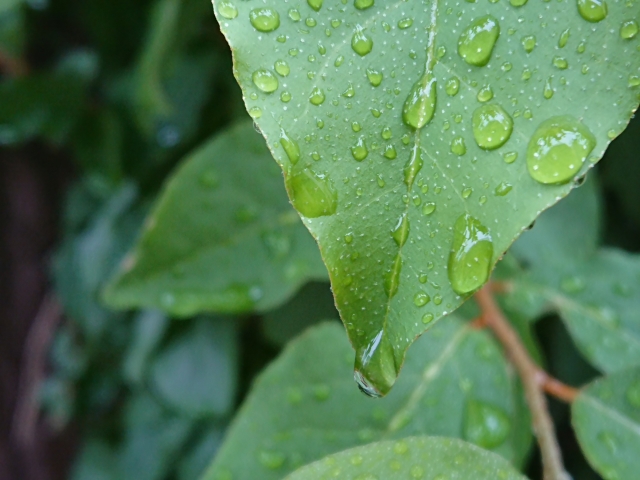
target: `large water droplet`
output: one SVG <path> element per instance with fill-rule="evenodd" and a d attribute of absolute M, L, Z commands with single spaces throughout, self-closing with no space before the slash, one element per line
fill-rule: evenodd
<path fill-rule="evenodd" d="M 625 21 L 622 25 L 620 31 L 620 35 L 623 39 L 628 40 L 632 39 L 636 37 L 639 31 L 639 27 L 637 22 L 633 20 Z"/>
<path fill-rule="evenodd" d="M 283 129 L 281 129 L 280 142 L 291 163 L 295 165 L 299 161 L 300 157 L 300 149 L 298 144 L 295 140 L 291 139 Z"/>
<path fill-rule="evenodd" d="M 363 56 L 367 55 L 372 51 L 373 45 L 373 40 L 367 36 L 363 28 L 357 24 L 355 33 L 353 35 L 351 44 L 352 48 L 358 55 Z"/>
<path fill-rule="evenodd" d="M 403 247 L 407 240 L 409 235 L 410 228 L 410 224 L 407 213 L 404 213 L 399 219 L 396 226 L 392 232 L 392 236 L 396 243 L 399 247 Z"/>
<path fill-rule="evenodd" d="M 323 2 L 323 0 L 307 0 L 308 5 L 314 10 L 317 12 L 318 11 L 322 8 Z"/>
<path fill-rule="evenodd" d="M 284 77 L 288 76 L 290 73 L 290 68 L 287 62 L 283 60 L 277 60 L 274 65 L 274 68 L 276 72 L 280 75 Z"/>
<path fill-rule="evenodd" d="M 530 140 L 527 152 L 527 164 L 530 175 L 539 182 L 545 184 L 561 184 L 570 181 L 580 170 L 586 159 L 595 147 L 596 141 L 593 135 L 587 127 L 572 116 L 558 116 L 547 120 L 540 125 Z"/>
<path fill-rule="evenodd" d="M 262 8 L 256 8 L 250 12 L 250 21 L 254 28 L 262 32 L 270 32 L 276 30 L 280 25 L 280 18 L 278 12 L 271 8 L 266 7 Z"/>
<path fill-rule="evenodd" d="M 460 295 L 468 294 L 478 289 L 488 280 L 493 256 L 493 242 L 488 229 L 478 220 L 470 215 L 466 214 L 459 217 L 454 225 L 453 240 L 448 263 L 448 275 L 453 289 Z"/>
<path fill-rule="evenodd" d="M 473 133 L 478 146 L 486 150 L 494 150 L 504 145 L 509 139 L 513 130 L 513 120 L 505 110 L 500 106 L 496 104 L 484 105 L 475 110 L 473 117 Z"/>
<path fill-rule="evenodd" d="M 355 145 L 351 147 L 351 151 L 353 158 L 357 161 L 362 161 L 367 158 L 369 152 L 365 140 L 365 136 L 360 136 Z"/>
<path fill-rule="evenodd" d="M 450 96 L 455 96 L 459 91 L 460 86 L 460 82 L 458 78 L 456 77 L 451 77 L 446 83 L 445 87 L 446 93 Z"/>
<path fill-rule="evenodd" d="M 479 401 L 471 400 L 467 402 L 464 424 L 464 438 L 469 441 L 485 449 L 492 449 L 497 447 L 504 443 L 510 433 L 511 427 L 510 421 L 506 413 L 497 407 Z"/>
<path fill-rule="evenodd" d="M 313 105 L 318 106 L 325 102 L 325 98 L 326 98 L 323 90 L 318 87 L 314 87 L 309 97 L 309 100 Z"/>
<path fill-rule="evenodd" d="M 313 218 L 332 215 L 336 212 L 338 201 L 337 196 L 337 192 L 329 178 L 324 175 L 315 173 L 308 169 L 304 169 L 288 176 L 286 184 L 294 206 L 304 217 Z"/>
<path fill-rule="evenodd" d="M 577 0 L 578 9 L 581 16 L 586 20 L 590 22 L 595 23 L 599 22 L 605 19 L 608 13 L 607 4 L 605 0 Z"/>
<path fill-rule="evenodd" d="M 374 4 L 374 0 L 354 0 L 354 4 L 357 9 L 364 10 L 369 8 L 373 6 Z"/>
<path fill-rule="evenodd" d="M 411 189 L 416 177 L 422 168 L 423 164 L 420 147 L 417 145 L 415 145 L 411 152 L 411 156 L 406 165 L 404 171 L 404 180 L 409 189 Z"/>
<path fill-rule="evenodd" d="M 405 102 L 403 110 L 403 119 L 406 124 L 416 129 L 420 129 L 430 122 L 434 115 L 436 104 L 436 80 L 431 74 L 425 74 L 419 81 L 415 83 Z"/>
<path fill-rule="evenodd" d="M 498 22 L 494 17 L 488 15 L 475 20 L 462 34 L 458 42 L 458 53 L 468 64 L 476 66 L 484 66 L 488 63 L 500 33 L 500 28 Z"/>
<path fill-rule="evenodd" d="M 364 346 L 357 349 L 355 366 L 354 371 L 354 377 L 360 389 L 366 394 L 373 397 L 380 397 L 388 393 L 395 382 L 397 377 L 397 371 L 393 349 L 388 337 L 381 331 Z"/>
<path fill-rule="evenodd" d="M 236 7 L 229 1 L 221 1 L 218 7 L 218 11 L 221 16 L 227 19 L 235 19 L 238 15 L 238 11 Z"/>
<path fill-rule="evenodd" d="M 383 79 L 383 74 L 380 72 L 376 70 L 372 69 L 367 69 L 366 73 L 368 79 L 372 86 L 376 87 L 380 85 Z"/>
<path fill-rule="evenodd" d="M 467 150 L 465 141 L 463 137 L 459 136 L 453 139 L 451 143 L 451 152 L 457 155 L 460 156 L 465 155 Z"/>
<path fill-rule="evenodd" d="M 277 78 L 271 71 L 264 69 L 259 69 L 254 72 L 252 76 L 253 82 L 258 89 L 266 93 L 271 93 L 277 90 L 279 86 L 279 82 Z"/>

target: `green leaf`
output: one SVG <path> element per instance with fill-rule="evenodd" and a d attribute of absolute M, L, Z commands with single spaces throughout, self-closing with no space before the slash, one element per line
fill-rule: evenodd
<path fill-rule="evenodd" d="M 216 15 L 234 53 L 235 75 L 243 90 L 246 104 L 283 171 L 292 202 L 319 243 L 331 277 L 336 302 L 356 353 L 356 368 L 375 394 L 386 394 L 395 381 L 410 343 L 427 328 L 421 319 L 440 318 L 457 307 L 488 279 L 492 267 L 527 225 L 571 190 L 573 182 L 601 158 L 611 138 L 623 130 L 637 105 L 640 62 L 637 38 L 621 38 L 620 25 L 638 16 L 640 4 L 612 4 L 605 19 L 582 18 L 574 1 L 530 2 L 517 6 L 495 2 L 462 3 L 452 0 L 417 2 L 308 2 L 301 0 L 257 4 L 232 0 L 214 0 Z"/>
<path fill-rule="evenodd" d="M 356 448 L 326 457 L 322 460 L 302 468 L 285 478 L 289 480 L 324 480 L 338 477 L 347 480 L 374 480 L 380 478 L 411 478 L 415 479 L 428 478 L 472 478 L 476 480 L 526 480 L 504 460 L 495 455 L 458 440 L 445 438 L 412 437 L 397 442 L 389 441 L 376 443 Z"/>
<path fill-rule="evenodd" d="M 207 430 L 197 439 L 197 441 L 187 453 L 183 455 L 177 468 L 177 480 L 195 480 L 200 478 L 208 465 L 210 460 L 222 443 L 223 433 L 221 429 L 209 425 Z"/>
<path fill-rule="evenodd" d="M 162 312 L 155 310 L 146 310 L 137 314 L 133 321 L 133 327 L 132 338 L 124 357 L 122 374 L 125 380 L 134 385 L 138 385 L 142 384 L 150 358 L 157 348 L 162 340 L 169 325 L 169 320 Z"/>
<path fill-rule="evenodd" d="M 78 456 L 75 460 L 70 476 L 70 480 L 117 480 L 117 476 L 115 456 L 112 448 L 105 442 L 99 439 L 90 439 L 85 441 Z"/>
<path fill-rule="evenodd" d="M 202 311 L 242 312 L 254 309 L 264 311 L 279 305 L 307 280 L 326 278 L 326 270 L 317 252 L 317 246 L 292 210 L 282 189 L 280 173 L 272 162 L 262 140 L 248 122 L 222 133 L 186 159 L 181 167 L 169 181 L 154 210 L 147 221 L 146 228 L 133 253 L 126 259 L 119 274 L 106 290 L 105 299 L 114 308 L 150 307 L 163 309 L 175 316 L 188 317 Z"/>
<path fill-rule="evenodd" d="M 329 454 L 370 442 L 424 434 L 467 438 L 495 451 L 516 464 L 521 464 L 527 453 L 531 439 L 527 413 L 513 374 L 492 337 L 454 317 L 434 327 L 432 334 L 421 337 L 408 355 L 403 375 L 392 393 L 386 398 L 373 402 L 354 389 L 350 377 L 351 349 L 341 326 L 331 322 L 314 327 L 287 346 L 283 353 L 258 379 L 229 431 L 222 447 L 204 478 L 212 480 L 231 474 L 233 478 L 281 479 L 286 473 Z"/>
<path fill-rule="evenodd" d="M 235 399 L 237 376 L 237 334 L 233 323 L 223 319 L 200 319 L 193 322 L 188 331 L 171 341 L 158 355 L 151 369 L 151 378 L 152 384 L 166 402 L 181 413 L 196 417 L 214 415 L 221 416 L 229 412 Z"/>
<path fill-rule="evenodd" d="M 636 314 L 640 308 L 640 257 L 619 250 L 607 248 L 597 248 L 599 228 L 599 198 L 595 183 L 589 182 L 569 196 L 567 200 L 542 215 L 533 229 L 525 234 L 514 246 L 513 252 L 529 267 L 529 273 L 515 276 L 513 282 L 515 290 L 512 294 L 518 301 L 512 300 L 508 303 L 514 307 L 525 294 L 530 294 L 544 301 L 561 316 L 578 348 L 593 365 L 605 372 L 612 372 L 628 367 L 640 364 L 640 322 Z"/>
<path fill-rule="evenodd" d="M 607 480 L 615 480 L 636 478 L 640 467 L 640 458 L 637 454 L 640 450 L 640 368 L 634 368 L 612 374 L 607 377 L 597 380 L 582 391 L 572 406 L 572 420 L 581 447 L 592 466 Z"/>

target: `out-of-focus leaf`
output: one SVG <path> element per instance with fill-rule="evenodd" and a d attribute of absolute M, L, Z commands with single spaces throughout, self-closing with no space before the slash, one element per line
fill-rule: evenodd
<path fill-rule="evenodd" d="M 169 320 L 164 313 L 156 310 L 146 310 L 139 313 L 134 320 L 133 338 L 125 355 L 123 367 L 123 376 L 130 384 L 139 385 L 142 381 L 150 358 L 162 340 L 169 323 Z"/>
<path fill-rule="evenodd" d="M 6 58 L 5 62 L 9 61 L 18 62 L 23 53 L 25 38 L 25 25 L 24 12 L 21 6 L 25 0 L 3 0 L 0 4 L 0 45 Z M 19 74 L 25 72 L 15 72 Z"/>
<path fill-rule="evenodd" d="M 306 281 L 326 278 L 326 270 L 319 256 L 317 246 L 289 204 L 281 184 L 281 174 L 273 164 L 263 141 L 248 122 L 225 132 L 188 157 L 166 186 L 133 253 L 127 257 L 120 272 L 104 293 L 107 303 L 115 308 L 150 307 L 163 309 L 175 316 L 188 317 L 202 311 L 239 312 L 253 310 L 264 311 L 278 306 Z"/>
<path fill-rule="evenodd" d="M 640 368 L 631 368 L 597 380 L 582 391 L 572 406 L 572 420 L 579 441 L 584 453 L 591 464 L 606 480 L 623 480 L 637 478 L 640 467 L 640 395 Z"/>
<path fill-rule="evenodd" d="M 543 300 L 561 315 L 579 349 L 592 364 L 601 370 L 611 372 L 627 367 L 640 364 L 640 319 L 637 314 L 640 309 L 640 257 L 616 249 L 597 248 L 599 224 L 599 198 L 595 183 L 588 182 L 565 200 L 541 216 L 532 231 L 526 233 L 514 246 L 513 252 L 529 267 L 529 273 L 514 277 L 513 285 L 515 289 L 512 295 L 520 296 L 526 293 Z M 517 301 L 511 300 L 509 304 L 515 308 Z"/>
<path fill-rule="evenodd" d="M 226 414 L 232 406 L 235 397 L 237 377 L 237 336 L 235 324 L 225 319 L 212 319 L 202 318 L 192 323 L 187 331 L 173 340 L 160 351 L 151 368 L 151 377 L 153 385 L 165 401 L 183 414 L 195 417 L 214 415 L 221 416 Z"/>
<path fill-rule="evenodd" d="M 307 328 L 323 320 L 334 319 L 339 319 L 339 315 L 335 307 L 333 296 L 328 283 L 312 282 L 306 285 L 288 302 L 279 308 L 265 313 L 262 320 L 263 332 L 266 339 L 278 346 L 283 346 Z"/>
<path fill-rule="evenodd" d="M 222 442 L 224 431 L 220 428 L 210 427 L 200 436 L 195 444 L 182 458 L 177 468 L 177 480 L 196 480 L 200 479 L 211 459 L 218 449 Z"/>
<path fill-rule="evenodd" d="M 160 480 L 166 477 L 174 467 L 179 455 L 193 428 L 192 420 L 170 415 L 156 402 L 150 396 L 140 395 L 131 399 L 125 410 L 125 436 L 117 453 L 118 467 L 118 480 Z"/>
<path fill-rule="evenodd" d="M 90 439 L 85 441 L 73 466 L 70 476 L 70 480 L 117 480 L 117 462 L 112 447 L 102 440 L 98 439 Z"/>
<path fill-rule="evenodd" d="M 229 474 L 234 478 L 280 479 L 290 471 L 329 454 L 369 442 L 424 434 L 454 437 L 468 437 L 519 465 L 527 453 L 531 438 L 528 419 L 516 381 L 499 348 L 490 336 L 453 317 L 439 324 L 418 340 L 407 357 L 402 375 L 393 391 L 384 399 L 373 401 L 358 392 L 352 379 L 351 349 L 340 324 L 329 323 L 314 327 L 290 344 L 256 381 L 253 389 L 233 423 L 222 447 L 204 478 L 210 480 Z"/>
<path fill-rule="evenodd" d="M 345 480 L 370 479 L 413 479 L 428 478 L 437 479 L 454 478 L 480 480 L 526 480 L 508 462 L 496 455 L 485 451 L 462 441 L 448 438 L 412 437 L 399 441 L 387 441 L 370 444 L 335 454 L 300 469 L 285 478 L 288 480 L 329 480 L 338 477 Z"/>

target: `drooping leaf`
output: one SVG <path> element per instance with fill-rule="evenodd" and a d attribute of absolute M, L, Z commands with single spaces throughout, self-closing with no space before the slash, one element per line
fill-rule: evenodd
<path fill-rule="evenodd" d="M 602 371 L 609 372 L 640 364 L 640 320 L 637 315 L 640 308 L 640 257 L 617 249 L 597 248 L 599 229 L 599 204 L 598 191 L 594 182 L 590 181 L 573 193 L 563 202 L 542 215 L 531 231 L 526 233 L 514 246 L 513 252 L 528 268 L 528 273 L 514 277 L 511 305 L 515 308 L 525 295 L 532 295 L 559 313 L 580 350 L 591 363 Z"/>
<path fill-rule="evenodd" d="M 317 252 L 317 246 L 289 205 L 281 185 L 281 177 L 261 139 L 248 122 L 222 133 L 185 160 L 183 165 L 167 184 L 163 194 L 147 222 L 147 226 L 135 250 L 125 261 L 122 270 L 104 294 L 107 302 L 114 308 L 151 307 L 163 309 L 176 316 L 189 316 L 202 311 L 241 312 L 256 309 L 261 311 L 276 307 L 308 279 L 326 279 L 326 270 Z"/>
<path fill-rule="evenodd" d="M 232 407 L 236 392 L 237 374 L 237 334 L 233 323 L 223 319 L 215 320 L 204 318 L 193 322 L 188 331 L 171 341 L 158 355 L 151 369 L 151 378 L 152 384 L 168 405 L 177 409 L 180 413 L 195 417 L 215 415 L 220 416 L 227 414 Z"/>
<path fill-rule="evenodd" d="M 423 478 L 461 478 L 479 480 L 526 480 L 502 458 L 459 440 L 445 438 L 411 437 L 397 442 L 390 441 L 380 442 L 356 448 L 335 454 L 300 469 L 285 478 L 289 480 L 326 480 L 338 477 L 347 480 L 363 479 L 396 478 L 418 479 Z"/>
<path fill-rule="evenodd" d="M 451 0 L 402 2 L 270 1 L 260 3 L 214 0 L 216 14 L 233 51 L 235 74 L 244 92 L 246 106 L 266 138 L 273 155 L 285 173 L 289 196 L 322 248 L 341 315 L 356 351 L 356 366 L 371 389 L 383 395 L 392 387 L 410 343 L 427 328 L 420 318 L 441 318 L 486 281 L 492 267 L 526 226 L 571 190 L 573 183 L 601 157 L 611 138 L 623 130 L 638 102 L 640 57 L 633 23 L 640 5 L 633 3 L 578 8 L 575 0 L 552 2 L 460 2 Z"/>
<path fill-rule="evenodd" d="M 580 393 L 572 407 L 572 421 L 580 444 L 589 462 L 607 480 L 615 480 L 636 478 L 640 469 L 640 458 L 637 454 L 640 450 L 640 368 L 633 368 L 615 373 L 607 377 L 597 380 Z"/>
<path fill-rule="evenodd" d="M 332 453 L 370 442 L 425 434 L 464 438 L 490 449 L 519 465 L 526 456 L 531 439 L 527 413 L 513 375 L 494 340 L 486 333 L 474 329 L 456 317 L 435 327 L 431 334 L 420 338 L 408 356 L 402 376 L 393 392 L 386 398 L 373 402 L 353 388 L 351 377 L 351 350 L 342 327 L 335 323 L 328 323 L 312 328 L 288 346 L 278 359 L 261 375 L 230 429 L 223 445 L 204 478 L 214 480 L 229 474 L 234 478 L 280 479 L 294 469 Z"/>

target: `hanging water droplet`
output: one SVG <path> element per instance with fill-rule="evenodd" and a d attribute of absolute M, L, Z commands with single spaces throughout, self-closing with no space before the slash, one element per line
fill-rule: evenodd
<path fill-rule="evenodd" d="M 621 27 L 620 31 L 620 35 L 622 39 L 628 40 L 632 39 L 636 37 L 639 31 L 639 27 L 637 22 L 633 20 L 629 20 L 624 22 Z"/>
<path fill-rule="evenodd" d="M 353 35 L 351 43 L 352 49 L 360 56 L 365 56 L 371 52 L 373 47 L 373 40 L 367 36 L 364 29 L 360 25 L 356 25 L 356 30 Z"/>
<path fill-rule="evenodd" d="M 544 184 L 561 184 L 570 181 L 580 170 L 586 159 L 595 147 L 596 143 L 595 137 L 587 127 L 572 116 L 558 116 L 547 120 L 540 125 L 530 140 L 527 152 L 527 164 L 530 175 L 537 181 Z"/>
<path fill-rule="evenodd" d="M 493 242 L 488 229 L 478 220 L 470 215 L 466 214 L 459 217 L 454 226 L 453 239 L 448 264 L 448 274 L 451 285 L 455 292 L 461 295 L 470 293 L 478 289 L 488 280 L 493 256 Z"/>
<path fill-rule="evenodd" d="M 605 19 L 608 13 L 607 4 L 605 0 L 577 0 L 578 9 L 581 16 L 586 20 L 590 22 L 595 23 L 599 22 Z"/>
<path fill-rule="evenodd" d="M 408 239 L 410 228 L 410 224 L 408 218 L 407 213 L 404 213 L 399 219 L 394 229 L 391 234 L 398 247 L 403 247 Z"/>
<path fill-rule="evenodd" d="M 309 97 L 309 99 L 310 103 L 316 106 L 318 106 L 324 103 L 325 99 L 326 98 L 323 90 L 318 87 L 314 87 Z"/>
<path fill-rule="evenodd" d="M 333 215 L 336 211 L 338 203 L 338 199 L 337 192 L 329 178 L 325 175 L 315 173 L 308 169 L 304 169 L 288 176 L 286 182 L 287 189 L 292 200 L 294 207 L 304 216 L 310 218 Z"/>
<path fill-rule="evenodd" d="M 504 443 L 508 436 L 511 430 L 511 423 L 508 416 L 502 409 L 486 403 L 474 400 L 469 400 L 466 407 L 463 431 L 464 438 L 468 441 L 486 449 L 493 449 L 498 447 Z"/>
<path fill-rule="evenodd" d="M 473 115 L 473 132 L 475 140 L 479 147 L 488 150 L 494 150 L 504 145 L 509 139 L 513 130 L 513 120 L 509 115 L 501 106 L 494 104 L 484 105 L 476 109 Z"/>
<path fill-rule="evenodd" d="M 271 71 L 264 69 L 259 69 L 254 72 L 252 76 L 253 82 L 258 89 L 266 93 L 271 93 L 277 90 L 279 86 L 279 82 L 277 78 Z"/>
<path fill-rule="evenodd" d="M 461 35 L 458 42 L 458 53 L 468 64 L 476 66 L 484 66 L 488 63 L 500 33 L 499 22 L 493 17 L 488 15 L 475 20 Z"/>
<path fill-rule="evenodd" d="M 280 142 L 291 163 L 295 165 L 299 161 L 300 157 L 300 150 L 299 146 L 296 141 L 290 138 L 284 130 L 285 129 L 281 129 L 280 138 Z"/>
<path fill-rule="evenodd" d="M 218 11 L 221 16 L 227 19 L 235 19 L 238 15 L 238 11 L 236 7 L 229 1 L 221 1 L 218 7 Z"/>
<path fill-rule="evenodd" d="M 368 9 L 374 5 L 374 0 L 354 0 L 354 5 L 357 9 L 362 10 Z"/>
<path fill-rule="evenodd" d="M 261 8 L 256 8 L 250 12 L 250 22 L 256 30 L 263 32 L 270 32 L 276 30 L 280 25 L 280 18 L 278 12 L 272 8 L 265 7 Z"/>
<path fill-rule="evenodd" d="M 415 129 L 420 129 L 430 122 L 435 112 L 437 91 L 436 88 L 436 80 L 432 75 L 427 73 L 419 80 L 414 85 L 405 102 L 403 109 L 403 121 L 409 126 Z"/>
<path fill-rule="evenodd" d="M 365 137 L 361 136 L 357 141 L 356 145 L 351 147 L 351 151 L 352 155 L 355 160 L 360 162 L 367 158 L 369 152 L 365 142 Z"/>
<path fill-rule="evenodd" d="M 467 150 L 466 148 L 466 144 L 463 137 L 459 136 L 454 138 L 451 142 L 451 152 L 459 156 L 461 156 L 465 155 Z"/>
<path fill-rule="evenodd" d="M 398 370 L 395 363 L 395 358 L 393 348 L 387 335 L 381 330 L 378 334 L 365 345 L 358 348 L 356 354 L 356 361 L 354 371 L 354 377 L 360 388 L 365 394 L 375 397 L 380 397 L 388 393 L 395 382 L 398 374 Z"/>

